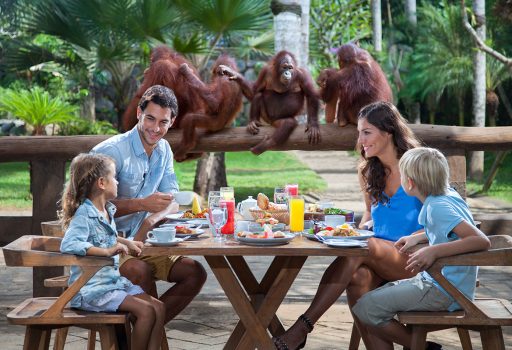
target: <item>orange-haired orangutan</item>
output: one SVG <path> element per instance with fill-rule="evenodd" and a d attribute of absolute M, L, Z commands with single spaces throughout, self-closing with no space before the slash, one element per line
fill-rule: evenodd
<path fill-rule="evenodd" d="M 230 125 L 242 108 L 242 90 L 239 84 L 224 73 L 228 68 L 233 75 L 238 73 L 235 61 L 227 55 L 221 55 L 214 63 L 212 67 L 212 73 L 211 83 L 206 85 L 195 75 L 193 70 L 184 62 L 179 68 L 179 73 L 185 80 L 197 93 L 203 101 L 205 106 L 205 112 L 190 112 L 183 116 L 180 128 L 184 130 L 181 144 L 175 149 L 174 154 L 176 160 L 181 161 L 194 158 L 198 155 L 186 154 L 195 147 L 197 140 L 196 127 L 211 132 L 218 131 Z"/>
<path fill-rule="evenodd" d="M 260 120 L 262 119 L 276 128 L 273 134 L 251 148 L 251 152 L 258 155 L 269 149 L 285 142 L 298 124 L 295 118 L 302 111 L 305 100 L 307 104 L 307 129 L 309 143 L 317 143 L 320 139 L 320 133 L 318 123 L 319 98 L 310 75 L 307 71 L 298 67 L 294 55 L 287 51 L 280 51 L 271 59 L 261 71 L 252 89 L 253 95 L 250 113 L 250 121 L 247 127 L 247 131 L 252 134 L 257 134 L 261 125 Z M 224 72 L 241 85 L 245 95 L 250 99 L 251 95 L 245 94 L 247 83 L 240 74 L 232 74 L 228 69 Z"/>
<path fill-rule="evenodd" d="M 152 49 L 150 65 L 144 72 L 144 80 L 129 104 L 123 116 L 123 126 L 124 130 L 130 130 L 137 122 L 136 112 L 137 110 L 137 105 L 144 92 L 150 87 L 154 85 L 163 85 L 173 90 L 177 99 L 179 108 L 177 117 L 172 127 L 176 129 L 180 127 L 182 117 L 189 112 L 201 111 L 204 107 L 201 99 L 194 89 L 179 75 L 178 70 L 181 64 L 185 63 L 192 67 L 189 61 L 180 55 L 165 46 L 160 46 Z M 193 73 L 197 78 L 199 76 L 195 68 L 191 68 Z"/>
<path fill-rule="evenodd" d="M 338 61 L 340 69 L 329 68 L 322 71 L 316 81 L 320 87 L 320 94 L 322 99 L 326 104 L 326 121 L 332 124 L 336 115 L 339 126 L 346 126 L 348 123 L 357 125 L 357 116 L 361 108 L 371 103 L 378 101 L 382 101 L 393 102 L 392 91 L 384 73 L 379 65 L 367 51 L 352 43 L 341 45 L 338 51 Z"/>

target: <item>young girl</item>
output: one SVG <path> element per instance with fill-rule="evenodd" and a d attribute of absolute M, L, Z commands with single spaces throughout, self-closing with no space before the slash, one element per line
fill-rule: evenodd
<path fill-rule="evenodd" d="M 131 349 L 158 349 L 164 332 L 164 306 L 160 301 L 144 293 L 141 288 L 120 275 L 118 265 L 119 253 L 138 255 L 141 253 L 142 242 L 128 240 L 117 236 L 114 220 L 115 206 L 108 201 L 117 196 L 117 181 L 115 177 L 115 165 L 111 158 L 97 154 L 81 154 L 73 159 L 70 169 L 70 179 L 64 191 L 61 202 L 62 208 L 60 215 L 62 224 L 66 232 L 61 244 L 61 252 L 69 254 L 114 257 L 115 262 L 114 266 L 107 266 L 98 271 L 81 289 L 71 302 L 71 306 L 85 310 L 100 312 L 114 312 L 118 310 L 132 313 L 136 319 L 133 327 L 131 343 Z M 73 283 L 81 274 L 81 268 L 72 265 L 69 282 Z"/>

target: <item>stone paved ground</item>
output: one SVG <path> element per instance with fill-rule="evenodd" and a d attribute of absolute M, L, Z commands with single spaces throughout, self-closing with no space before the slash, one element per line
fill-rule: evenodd
<path fill-rule="evenodd" d="M 238 319 L 204 260 L 199 258 L 209 272 L 209 278 L 201 294 L 175 319 L 167 325 L 167 336 L 172 350 L 191 349 L 221 349 Z M 311 194 L 310 198 L 321 198 L 335 201 L 337 205 L 360 212 L 363 208 L 355 171 L 355 159 L 347 156 L 347 152 L 336 152 L 294 152 L 301 159 L 323 177 L 328 182 L 328 190 L 323 194 Z M 7 268 L 0 253 L 0 350 L 22 349 L 24 327 L 8 325 L 5 316 L 12 307 L 31 295 L 32 271 L 27 268 Z M 309 258 L 280 308 L 278 314 L 287 329 L 307 307 L 315 292 L 321 275 L 333 258 L 324 257 Z M 347 349 L 352 325 L 352 319 L 346 305 L 346 300 L 343 295 L 338 302 L 321 318 L 308 338 L 306 349 Z M 477 288 L 477 296 L 495 296 L 509 299 L 512 288 L 512 268 L 482 268 L 479 277 L 481 286 Z M 460 349 L 456 332 L 452 330 L 448 330 L 430 334 L 429 338 L 444 345 L 444 349 L 453 350 Z M 473 209 L 484 212 L 510 212 L 510 207 L 503 203 L 482 198 L 470 203 Z M 66 349 L 70 350 L 86 348 L 87 333 L 74 327 L 70 332 Z M 248 260 L 259 279 L 270 262 L 270 257 L 257 258 L 253 257 Z M 506 327 L 505 332 L 506 349 L 512 350 L 512 327 Z M 474 338 L 474 349 L 481 349 L 479 340 Z M 163 290 L 166 286 L 159 282 L 159 290 Z"/>

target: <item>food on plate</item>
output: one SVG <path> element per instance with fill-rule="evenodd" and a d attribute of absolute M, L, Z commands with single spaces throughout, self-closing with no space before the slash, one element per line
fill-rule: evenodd
<path fill-rule="evenodd" d="M 206 217 L 205 214 L 208 213 L 208 209 L 206 208 L 199 212 L 195 214 L 194 214 L 192 210 L 186 210 L 183 214 L 181 218 L 186 219 L 202 219 Z"/>
<path fill-rule="evenodd" d="M 238 238 L 239 237 L 247 238 L 260 239 L 266 239 L 281 238 L 285 238 L 286 236 L 284 232 L 280 231 L 273 232 L 271 226 L 272 225 L 264 225 L 264 229 L 263 232 L 257 233 L 255 233 L 247 231 L 241 231 L 237 233 Z"/>
<path fill-rule="evenodd" d="M 339 236 L 348 237 L 359 236 L 360 234 L 350 225 L 346 223 L 341 225 L 334 227 L 326 227 L 322 230 L 317 233 L 318 235 L 323 236 L 330 236 L 328 237 L 334 236 Z"/>
<path fill-rule="evenodd" d="M 273 237 L 276 238 L 284 238 L 286 237 L 284 233 L 285 232 L 279 231 L 277 231 L 273 233 Z"/>
<path fill-rule="evenodd" d="M 194 230 L 189 228 L 185 226 L 179 226 L 179 225 L 175 227 L 176 229 L 176 233 L 179 234 L 191 234 L 195 232 Z"/>
<path fill-rule="evenodd" d="M 192 209 L 191 209 L 193 214 L 196 215 L 202 212 L 202 210 L 199 201 L 198 197 L 195 194 L 192 203 Z"/>
<path fill-rule="evenodd" d="M 266 195 L 262 193 L 258 193 L 257 198 L 257 204 L 260 209 L 265 210 L 269 209 L 269 203 L 270 203 L 269 199 Z"/>
<path fill-rule="evenodd" d="M 324 213 L 324 210 L 320 208 L 321 207 L 317 204 L 308 204 L 308 208 L 307 208 L 306 212 L 313 213 Z"/>
<path fill-rule="evenodd" d="M 267 212 L 265 212 L 263 217 L 261 218 L 256 219 L 255 222 L 259 223 L 261 225 L 267 224 L 274 225 L 280 222 L 277 219 L 273 218 L 271 214 Z"/>
<path fill-rule="evenodd" d="M 343 209 L 335 208 L 328 208 L 324 209 L 324 214 L 329 215 L 344 215 L 344 211 Z"/>

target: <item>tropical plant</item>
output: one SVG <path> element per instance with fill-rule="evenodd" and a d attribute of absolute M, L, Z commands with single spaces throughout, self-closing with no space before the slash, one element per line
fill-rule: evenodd
<path fill-rule="evenodd" d="M 75 115 L 77 108 L 58 97 L 51 97 L 48 92 L 39 87 L 35 87 L 30 90 L 17 90 L 5 89 L 0 95 L 0 109 L 11 114 L 16 118 L 23 120 L 27 124 L 33 127 L 33 135 L 44 135 L 46 125 L 70 122 L 76 119 Z"/>
<path fill-rule="evenodd" d="M 371 25 L 368 19 L 371 15 L 368 1 L 358 0 L 337 0 L 333 1 L 323 0 L 313 0 L 311 4 L 310 21 L 311 33 L 310 48 L 312 61 L 318 70 L 321 67 L 337 67 L 337 61 L 335 55 L 336 49 L 345 43 L 371 37 Z"/>
<path fill-rule="evenodd" d="M 421 100 L 430 101 L 430 106 L 437 106 L 444 92 L 455 98 L 458 109 L 458 115 L 459 125 L 464 126 L 464 97 L 472 81 L 472 44 L 468 35 L 462 26 L 462 18 L 460 10 L 457 5 L 451 5 L 444 1 L 439 8 L 427 3 L 420 8 L 418 18 L 418 40 L 413 53 L 411 70 L 410 74 L 406 77 L 408 89 L 407 93 L 413 96 L 418 96 Z M 433 117 L 429 122 L 435 123 Z"/>

